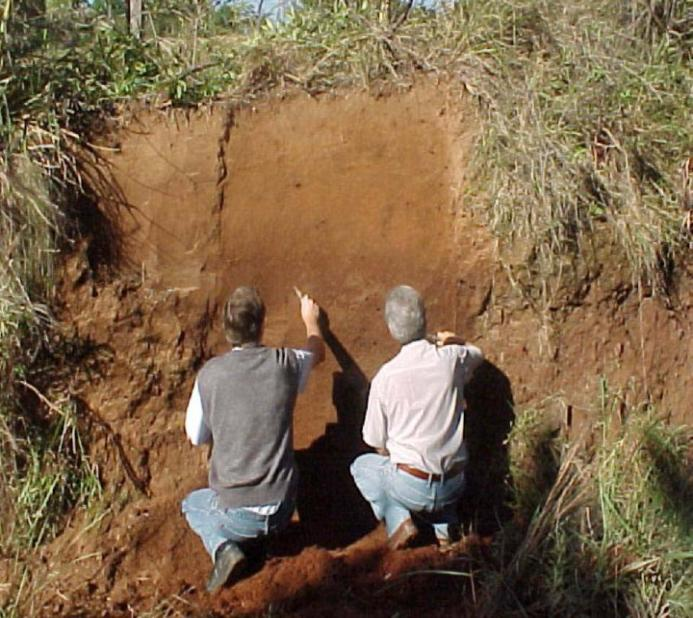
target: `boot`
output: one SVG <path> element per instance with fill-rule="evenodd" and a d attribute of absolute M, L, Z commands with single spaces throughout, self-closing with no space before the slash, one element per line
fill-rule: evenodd
<path fill-rule="evenodd" d="M 245 564 L 246 559 L 244 554 L 237 544 L 231 541 L 227 541 L 216 550 L 214 564 L 207 583 L 207 591 L 211 593 L 216 591 L 225 584 L 232 574 L 240 572 Z"/>

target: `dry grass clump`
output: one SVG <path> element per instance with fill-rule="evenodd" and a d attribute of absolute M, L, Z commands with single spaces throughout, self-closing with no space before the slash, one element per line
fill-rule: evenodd
<path fill-rule="evenodd" d="M 586 267 L 595 268 L 593 234 L 599 232 L 620 249 L 611 252 L 627 258 L 633 277 L 666 292 L 671 284 L 673 264 L 689 244 L 682 226 L 684 215 L 679 206 L 679 167 L 691 152 L 690 132 L 693 85 L 689 68 L 692 18 L 682 2 L 590 2 L 574 3 L 523 1 L 513 3 L 513 16 L 507 24 L 502 45 L 496 47 L 492 68 L 497 74 L 484 82 L 488 104 L 487 125 L 477 157 L 478 168 L 483 171 L 478 182 L 485 190 L 480 207 L 503 238 L 517 241 L 524 282 L 546 281 L 566 273 L 575 274 Z"/>

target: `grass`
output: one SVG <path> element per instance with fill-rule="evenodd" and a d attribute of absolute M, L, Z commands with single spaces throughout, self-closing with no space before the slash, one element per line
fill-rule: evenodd
<path fill-rule="evenodd" d="M 2 444 L 0 450 L 0 496 L 3 502 L 0 523 L 0 558 L 11 558 L 13 573 L 6 584 L 9 588 L 4 595 L 6 602 L 0 605 L 0 616 L 22 616 L 21 605 L 31 594 L 31 568 L 26 560 L 37 548 L 53 539 L 76 509 L 89 509 L 103 494 L 97 466 L 89 458 L 79 425 L 79 420 L 74 404 L 67 396 L 53 403 L 28 382 L 20 379 L 17 386 L 32 396 L 34 409 L 29 415 L 18 414 L 17 406 L 3 397 L 0 401 L 0 421 L 2 425 Z"/>
<path fill-rule="evenodd" d="M 32 423 L 26 423 L 23 418 L 10 418 L 6 402 L 2 409 L 6 441 L 2 453 L 2 470 L 4 491 L 12 495 L 13 500 L 3 506 L 11 511 L 0 523 L 0 553 L 5 554 L 15 550 L 32 549 L 52 538 L 62 522 L 62 515 L 78 506 L 86 506 L 101 494 L 98 470 L 88 457 L 78 425 L 78 419 L 74 405 L 66 398 L 58 404 L 51 403 L 25 382 L 41 399 L 41 404 L 47 406 L 47 411 Z M 14 427 L 8 427 L 13 421 Z"/>
<path fill-rule="evenodd" d="M 689 69 L 691 17 L 680 3 L 672 2 L 670 20 L 654 32 L 644 14 L 645 3 L 602 2 L 598 3 L 513 2 L 513 17 L 490 51 L 489 69 L 495 73 L 492 89 L 483 91 L 488 104 L 486 129 L 476 159 L 485 189 L 480 208 L 501 237 L 515 249 L 514 261 L 526 286 L 532 279 L 554 284 L 543 300 L 550 303 L 559 287 L 598 265 L 592 258 L 596 233 L 605 237 L 617 261 L 626 260 L 633 277 L 661 292 L 671 285 L 671 266 L 687 245 L 683 234 L 678 169 L 691 151 L 691 74 Z"/>
<path fill-rule="evenodd" d="M 496 541 L 495 554 L 504 558 L 499 569 L 488 564 L 481 568 L 483 591 L 479 615 L 530 616 L 623 615 L 643 617 L 688 616 L 693 609 L 690 578 L 693 573 L 693 553 L 690 549 L 693 495 L 688 452 L 691 436 L 666 424 L 648 404 L 631 410 L 623 423 L 617 411 L 621 399 L 611 392 L 600 398 L 599 422 L 594 430 L 592 447 L 578 441 L 568 446 L 557 433 L 548 433 L 536 412 L 530 411 L 515 427 L 510 439 L 517 515 Z M 538 466 L 543 468 L 543 474 L 527 474 Z"/>
<path fill-rule="evenodd" d="M 21 385 L 37 396 L 42 404 L 48 408 L 48 415 L 42 420 L 43 430 L 32 435 L 25 435 L 23 445 L 18 445 L 17 451 L 21 454 L 15 466 L 15 478 L 22 479 L 17 488 L 14 508 L 13 529 L 3 537 L 12 538 L 15 546 L 33 548 L 52 538 L 60 523 L 61 514 L 79 506 L 88 506 L 92 499 L 100 497 L 101 491 L 98 470 L 88 457 L 80 434 L 75 405 L 68 399 L 58 404 L 50 402 L 29 383 L 22 381 Z"/>

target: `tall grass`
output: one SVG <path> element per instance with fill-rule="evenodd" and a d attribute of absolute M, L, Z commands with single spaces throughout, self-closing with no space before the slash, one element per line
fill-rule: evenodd
<path fill-rule="evenodd" d="M 0 525 L 0 538 L 11 539 L 13 547 L 25 547 L 32 548 L 51 538 L 59 525 L 63 514 L 76 506 L 87 506 L 92 499 L 100 496 L 101 488 L 97 467 L 88 458 L 79 429 L 75 406 L 67 399 L 60 405 L 47 402 L 49 409 L 45 419 L 43 431 L 37 431 L 35 426 L 19 440 L 16 446 L 22 454 L 7 466 L 21 482 L 17 484 L 14 507 L 14 517 Z"/>
<path fill-rule="evenodd" d="M 97 467 L 88 458 L 75 405 L 65 393 L 53 393 L 51 401 L 32 384 L 36 363 L 53 322 L 50 307 L 52 301 L 54 260 L 63 239 L 66 222 L 62 207 L 66 197 L 82 188 L 72 147 L 79 99 L 69 102 L 60 100 L 60 76 L 66 69 L 55 62 L 60 56 L 55 40 L 65 32 L 59 28 L 49 35 L 48 25 L 38 29 L 36 23 L 12 12 L 16 5 L 5 3 L 0 30 L 0 290 L 0 558 L 15 557 L 16 585 L 2 613 L 15 616 L 27 579 L 25 556 L 59 532 L 73 508 L 86 505 L 101 492 Z"/>
<path fill-rule="evenodd" d="M 693 17 L 683 2 L 600 2 L 596 3 L 516 2 L 499 42 L 492 50 L 497 77 L 490 92 L 487 129 L 476 157 L 488 189 L 490 222 L 504 238 L 519 240 L 528 278 L 547 279 L 580 262 L 589 263 L 594 250 L 593 231 L 603 231 L 616 248 L 614 258 L 625 257 L 634 277 L 664 292 L 671 281 L 671 265 L 687 246 L 679 207 L 680 191 L 679 168 L 690 153 L 692 144 L 690 131 L 693 85 L 689 66 Z"/>
<path fill-rule="evenodd" d="M 16 403 L 8 401 L 6 396 L 0 398 L 1 441 L 0 446 L 0 497 L 2 504 L 0 522 L 0 559 L 13 558 L 11 579 L 3 584 L 9 588 L 3 591 L 4 603 L 0 603 L 0 616 L 21 616 L 23 604 L 31 594 L 30 568 L 26 558 L 42 544 L 51 540 L 63 527 L 69 515 L 77 508 L 90 508 L 103 495 L 98 468 L 88 455 L 75 405 L 68 397 L 64 396 L 55 402 L 50 401 L 30 384 L 20 379 L 20 384 L 32 397 L 37 408 L 29 415 L 19 414 Z"/>
<path fill-rule="evenodd" d="M 688 616 L 693 611 L 690 578 L 693 574 L 693 552 L 690 544 L 693 519 L 693 488 L 688 450 L 691 437 L 684 430 L 668 427 L 647 404 L 631 410 L 624 424 L 616 411 L 621 400 L 612 392 L 600 399 L 600 422 L 596 425 L 591 446 L 578 442 L 570 446 L 541 426 L 538 415 L 530 413 L 514 430 L 510 438 L 518 516 L 497 539 L 497 553 L 505 558 L 500 568 L 484 568 L 481 573 L 485 588 L 479 610 L 481 615 L 566 616 Z"/>

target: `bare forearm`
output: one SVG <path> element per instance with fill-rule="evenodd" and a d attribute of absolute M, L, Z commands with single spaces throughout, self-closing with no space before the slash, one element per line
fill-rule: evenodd
<path fill-rule="evenodd" d="M 438 345 L 451 345 L 455 344 L 460 345 L 465 345 L 466 343 L 464 338 L 460 336 L 455 335 L 446 338 Z"/>
<path fill-rule="evenodd" d="M 299 299 L 301 307 L 301 317 L 306 329 L 306 343 L 305 348 L 313 354 L 313 367 L 323 361 L 325 357 L 325 345 L 320 325 L 320 306 L 308 295 L 303 293 L 295 287 L 294 289 L 296 294 Z"/>
<path fill-rule="evenodd" d="M 313 364 L 314 366 L 324 361 L 325 357 L 325 344 L 319 327 L 315 326 L 314 328 L 310 327 L 306 327 L 306 336 L 307 338 L 305 348 L 313 354 Z"/>
<path fill-rule="evenodd" d="M 438 346 L 452 345 L 454 344 L 461 345 L 465 345 L 465 341 L 464 338 L 451 331 L 441 331 L 436 334 L 435 339 Z"/>

